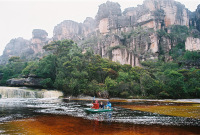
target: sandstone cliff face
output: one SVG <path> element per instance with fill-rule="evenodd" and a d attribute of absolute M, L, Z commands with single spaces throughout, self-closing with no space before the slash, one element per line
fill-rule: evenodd
<path fill-rule="evenodd" d="M 185 44 L 185 49 L 189 51 L 196 51 L 200 50 L 200 38 L 188 37 Z"/>
<path fill-rule="evenodd" d="M 167 27 L 171 25 L 182 25 L 189 26 L 189 18 L 188 11 L 185 7 L 185 6 L 180 3 L 173 0 L 147 0 L 144 2 L 144 6 L 151 11 L 155 12 L 154 13 L 154 14 L 158 14 L 159 12 L 164 13 L 164 23 L 166 27 Z"/>
<path fill-rule="evenodd" d="M 32 33 L 31 45 L 30 43 L 29 48 L 33 50 L 34 54 L 38 54 L 39 53 L 43 54 L 44 53 L 43 46 L 49 43 L 49 41 L 51 40 L 47 39 L 48 33 L 44 30 L 38 29 L 34 29 Z"/>
<path fill-rule="evenodd" d="M 22 38 L 17 38 L 15 39 L 10 40 L 10 41 L 6 46 L 4 50 L 3 55 L 1 57 L 1 62 L 2 64 L 7 63 L 8 59 L 13 56 L 20 56 L 20 54 L 22 54 L 28 50 L 26 50 L 30 44 L 30 41 L 26 40 Z M 31 51 L 30 53 L 32 53 Z"/>
<path fill-rule="evenodd" d="M 163 36 L 161 37 L 157 34 L 156 30 L 162 29 L 169 33 L 171 32 L 171 25 L 179 25 L 189 27 L 190 17 L 189 18 L 190 12 L 185 7 L 185 6 L 180 3 L 173 0 L 145 0 L 143 5 L 139 6 L 135 8 L 128 8 L 124 11 L 122 16 L 108 16 L 108 22 L 105 21 L 107 25 L 107 32 L 105 29 L 99 32 L 102 34 L 106 34 L 108 35 L 111 33 L 119 36 L 120 37 L 124 34 L 130 33 L 129 38 L 125 38 L 121 44 L 126 46 L 125 47 L 114 49 L 112 51 L 111 60 L 120 62 L 122 64 L 130 64 L 133 66 L 140 66 L 140 62 L 150 59 L 157 59 L 160 54 L 164 54 L 166 62 L 173 59 L 169 55 L 170 50 L 179 42 L 185 42 L 184 38 L 182 39 L 171 39 L 167 36 Z M 112 45 L 109 42 L 106 46 L 105 44 L 102 46 L 98 44 L 99 50 L 104 50 L 104 55 L 101 55 L 106 57 L 106 48 L 108 48 Z M 141 26 L 143 30 L 137 31 Z M 149 32 L 152 28 L 153 32 Z M 114 45 L 121 45 L 118 43 Z"/>
<path fill-rule="evenodd" d="M 83 36 L 86 37 L 90 35 L 90 33 L 94 32 L 94 31 L 96 24 L 96 23 L 94 19 L 90 17 L 87 17 L 83 23 L 82 26 Z"/>
<path fill-rule="evenodd" d="M 123 15 L 118 14 L 114 16 L 107 14 L 107 18 L 101 18 L 99 28 L 100 34 L 106 34 L 107 38 L 110 34 L 116 35 L 119 37 L 123 37 L 124 33 L 129 35 L 128 39 L 127 37 L 119 39 L 115 39 L 109 38 L 113 41 L 108 42 L 108 40 L 102 44 L 101 41 L 98 45 L 98 50 L 101 50 L 99 54 L 103 57 L 110 57 L 111 60 L 120 62 L 122 64 L 130 64 L 133 66 L 139 66 L 141 61 L 152 59 L 157 59 L 160 52 L 159 48 L 162 44 L 162 49 L 166 54 L 171 49 L 173 45 L 169 39 L 165 37 L 158 38 L 158 36 L 155 31 L 159 29 L 164 29 L 168 28 L 170 30 L 169 26 L 174 25 L 180 25 L 189 26 L 189 17 L 188 10 L 181 4 L 172 0 L 145 0 L 143 5 L 139 6 L 135 8 L 129 8 L 124 10 Z M 121 47 L 117 47 L 112 50 L 112 54 L 108 54 L 109 48 L 114 46 L 123 46 Z M 167 59 L 170 59 L 170 56 L 166 56 Z M 122 42 L 115 42 L 120 40 Z M 153 31 L 150 30 L 152 27 Z"/>
<path fill-rule="evenodd" d="M 121 16 L 121 9 L 119 4 L 117 3 L 107 1 L 106 3 L 100 5 L 96 17 L 97 26 L 100 33 L 105 34 L 103 33 L 107 33 L 109 32 L 109 28 L 112 26 L 110 26 L 111 24 L 113 25 L 117 25 L 115 24 L 112 24 L 113 18 L 115 20 L 113 21 L 118 20 L 118 17 Z"/>
<path fill-rule="evenodd" d="M 54 29 L 54 40 L 60 40 L 67 39 L 71 39 L 76 41 L 79 40 L 79 36 L 77 36 L 82 34 L 82 31 L 80 30 L 79 23 L 73 21 L 67 20 L 65 21 L 64 21 L 56 26 Z"/>
<path fill-rule="evenodd" d="M 8 59 L 13 56 L 18 56 L 22 58 L 22 59 L 26 59 L 26 60 L 43 56 L 44 52 L 44 50 L 42 48 L 44 45 L 48 43 L 49 39 L 47 39 L 48 34 L 47 33 L 46 31 L 38 29 L 34 29 L 32 33 L 32 39 L 30 40 L 28 40 L 21 38 L 12 39 L 6 46 L 4 50 L 2 57 L 1 55 L 1 59 L 0 64 L 7 63 Z"/>
<path fill-rule="evenodd" d="M 200 6 L 199 4 L 195 13 L 196 21 L 196 26 L 199 31 L 200 31 Z"/>
<path fill-rule="evenodd" d="M 160 29 L 164 29 L 170 31 L 170 25 L 181 25 L 189 27 L 189 11 L 180 3 L 173 0 L 145 0 L 143 4 L 135 8 L 127 8 L 122 14 L 119 3 L 109 2 L 109 1 L 99 6 L 99 9 L 95 18 L 95 20 L 90 21 L 92 25 L 93 29 L 89 29 L 85 30 L 85 24 L 79 24 L 75 22 L 69 21 L 65 21 L 55 27 L 54 32 L 54 40 L 66 39 L 70 39 L 74 40 L 83 48 L 87 48 L 89 47 L 93 49 L 95 53 L 112 60 L 118 62 L 122 64 L 129 64 L 133 66 L 140 66 L 140 62 L 150 59 L 157 59 L 162 50 L 166 55 L 175 43 L 166 37 L 158 37 L 156 31 Z M 167 60 L 171 59 L 167 54 L 166 59 Z"/>
<path fill-rule="evenodd" d="M 123 21 L 121 22 L 126 22 L 128 23 L 120 24 L 120 22 L 117 22 L 120 27 L 134 26 L 138 26 L 139 25 L 145 27 L 157 29 L 161 29 L 161 28 L 170 26 L 171 25 L 182 25 L 189 26 L 189 12 L 185 7 L 185 6 L 180 3 L 173 0 L 145 0 L 143 4 L 144 5 L 139 6 L 135 8 L 127 8 L 123 13 L 124 17 L 125 16 Z"/>
<path fill-rule="evenodd" d="M 96 20 L 99 21 L 105 18 L 108 18 L 110 16 L 121 16 L 121 9 L 119 4 L 117 3 L 112 2 L 108 1 L 105 3 L 100 5 L 98 11 L 97 15 L 96 16 Z"/>
<path fill-rule="evenodd" d="M 126 9 L 122 12 L 118 3 L 108 1 L 100 6 L 95 19 L 89 17 L 82 23 L 78 23 L 70 20 L 66 20 L 55 26 L 52 40 L 59 40 L 68 39 L 74 40 L 82 49 L 91 48 L 94 50 L 95 54 L 99 54 L 101 56 L 123 64 L 129 64 L 133 66 L 140 66 L 141 61 L 144 61 L 150 59 L 158 59 L 158 55 L 165 54 L 165 60 L 171 60 L 169 53 L 170 49 L 177 44 L 178 40 L 170 39 L 169 36 L 159 36 L 157 32 L 159 30 L 163 30 L 169 34 L 172 25 L 179 25 L 189 27 L 189 25 L 195 26 L 200 31 L 200 4 L 195 13 L 192 13 L 185 8 L 185 6 L 180 3 L 173 0 L 145 0 L 142 5 L 135 7 L 131 7 Z M 42 48 L 44 44 L 46 44 L 51 41 L 50 39 L 47 39 L 47 33 L 42 30 L 33 30 L 33 37 L 31 41 L 25 40 L 16 41 L 16 43 L 11 42 L 5 50 L 4 54 L 7 58 L 14 55 L 18 56 L 23 54 L 27 52 L 32 56 L 36 56 L 36 54 L 44 53 Z M 188 38 L 186 44 L 187 48 L 190 50 L 197 48 L 198 41 L 190 38 Z M 13 46 L 17 46 L 17 50 L 22 51 L 14 53 L 9 47 L 13 49 Z M 22 50 L 26 47 L 26 51 Z M 184 40 L 180 42 L 185 42 L 185 38 Z"/>
<path fill-rule="evenodd" d="M 48 33 L 44 30 L 38 29 L 34 29 L 32 32 L 32 38 L 35 39 L 42 39 L 40 40 L 45 41 L 47 39 Z"/>
<path fill-rule="evenodd" d="M 90 18 L 85 18 L 87 19 L 83 22 L 85 23 L 78 23 L 70 20 L 66 20 L 59 24 L 54 28 L 53 35 L 53 39 L 56 40 L 70 39 L 75 41 L 77 42 L 83 40 L 83 38 L 93 32 L 94 32 L 95 24 L 95 23 L 94 19 Z"/>

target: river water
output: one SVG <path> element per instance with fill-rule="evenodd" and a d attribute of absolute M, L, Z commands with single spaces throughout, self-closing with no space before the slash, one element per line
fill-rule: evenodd
<path fill-rule="evenodd" d="M 112 103 L 114 111 L 112 112 L 97 113 L 95 114 L 85 112 L 84 108 L 90 107 L 92 101 L 78 100 L 73 100 L 53 98 L 8 98 L 4 99 L 0 99 L 0 134 L 67 134 L 71 134 L 69 135 L 78 134 L 121 134 L 150 135 L 185 135 L 183 134 L 192 135 L 196 135 L 200 134 L 200 119 L 188 118 L 172 116 L 162 115 L 154 113 L 134 110 L 126 109 L 119 106 L 124 105 L 148 105 L 153 103 L 148 101 L 128 102 L 114 102 Z M 153 102 L 154 105 L 160 102 Z M 176 103 L 166 103 L 170 105 Z"/>

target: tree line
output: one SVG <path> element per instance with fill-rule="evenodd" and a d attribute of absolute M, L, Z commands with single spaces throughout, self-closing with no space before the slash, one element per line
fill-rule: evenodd
<path fill-rule="evenodd" d="M 34 75 L 44 79 L 41 83 L 44 88 L 54 88 L 63 91 L 65 95 L 72 95 L 76 96 L 81 94 L 95 96 L 99 92 L 107 91 L 110 97 L 133 98 L 200 98 L 200 70 L 194 68 L 188 69 L 184 69 L 182 65 L 175 61 L 171 62 L 157 61 L 148 61 L 142 62 L 142 67 L 132 67 L 129 65 L 122 65 L 116 62 L 113 62 L 108 59 L 102 58 L 98 55 L 95 55 L 91 49 L 87 49 L 84 54 L 77 44 L 70 40 L 63 40 L 61 41 L 54 41 L 49 44 L 44 46 L 43 48 L 51 53 L 38 61 L 23 62 L 17 57 L 12 57 L 7 65 L 0 65 L 0 71 L 3 75 L 0 81 L 0 85 L 5 85 L 7 80 L 11 78 L 15 78 L 23 76 Z M 185 52 L 181 59 L 199 59 L 198 52 Z"/>

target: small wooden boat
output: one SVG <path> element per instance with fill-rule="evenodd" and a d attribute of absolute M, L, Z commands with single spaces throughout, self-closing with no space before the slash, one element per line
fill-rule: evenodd
<path fill-rule="evenodd" d="M 102 112 L 106 112 L 113 111 L 112 107 L 111 109 L 94 109 L 90 108 L 86 108 L 84 109 L 88 112 L 95 113 Z"/>

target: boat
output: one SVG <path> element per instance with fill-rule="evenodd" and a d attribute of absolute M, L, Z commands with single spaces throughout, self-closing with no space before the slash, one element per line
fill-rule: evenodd
<path fill-rule="evenodd" d="M 110 108 L 108 109 L 94 109 L 90 108 L 86 108 L 84 109 L 88 112 L 95 113 L 102 112 L 106 112 L 113 111 L 112 107 L 110 110 Z"/>

